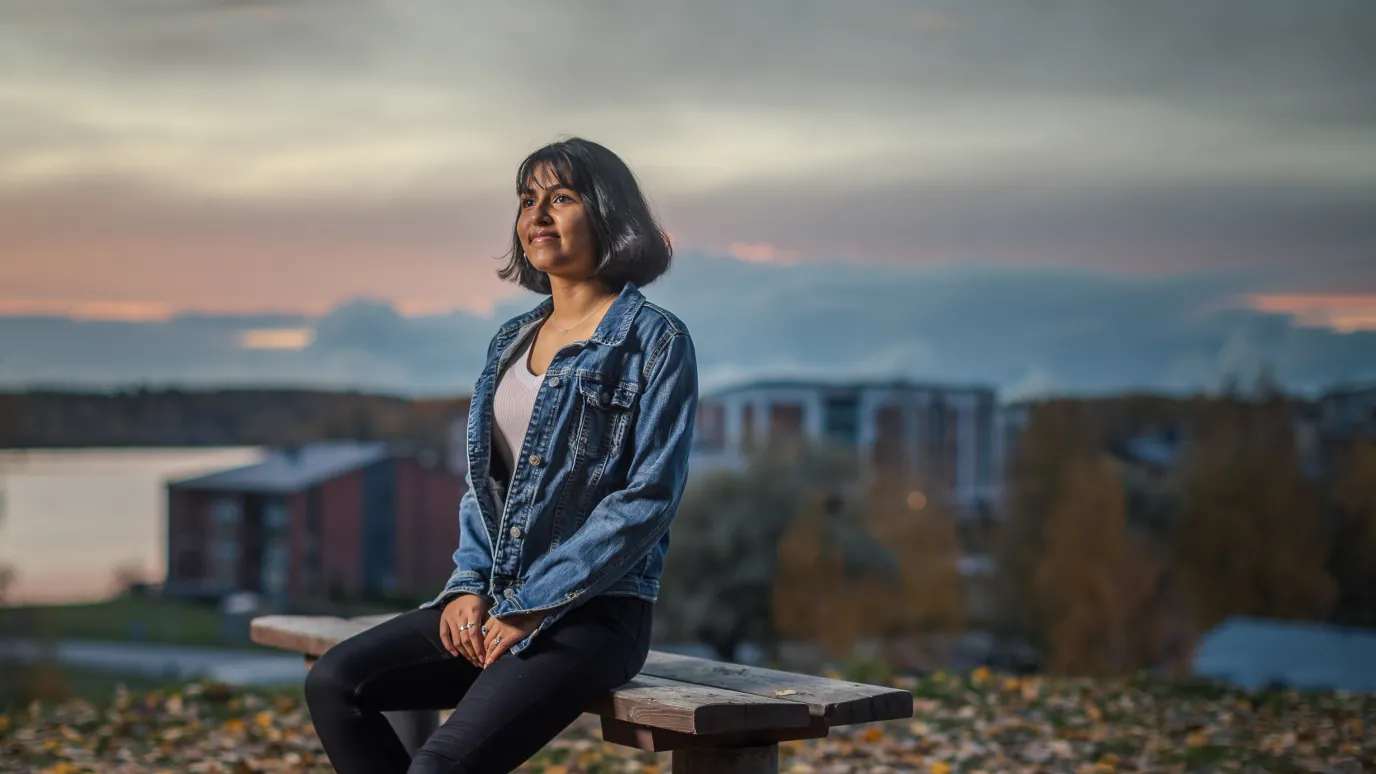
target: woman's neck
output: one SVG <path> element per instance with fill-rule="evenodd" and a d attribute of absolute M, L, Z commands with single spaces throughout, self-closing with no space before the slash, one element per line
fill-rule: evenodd
<path fill-rule="evenodd" d="M 608 295 L 615 295 L 601 280 L 593 279 L 573 282 L 550 276 L 553 310 L 552 314 L 553 318 L 567 322 L 575 321 L 590 314 L 607 300 Z"/>

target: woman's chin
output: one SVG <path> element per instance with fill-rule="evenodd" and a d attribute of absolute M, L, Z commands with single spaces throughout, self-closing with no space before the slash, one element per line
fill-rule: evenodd
<path fill-rule="evenodd" d="M 592 272 L 590 266 L 586 265 L 586 262 L 569 259 L 539 260 L 531 259 L 531 265 L 536 269 L 548 275 L 568 280 L 583 280 L 589 278 Z"/>

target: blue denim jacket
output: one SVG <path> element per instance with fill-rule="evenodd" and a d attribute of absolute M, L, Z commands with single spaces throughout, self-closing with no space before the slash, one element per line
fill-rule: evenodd
<path fill-rule="evenodd" d="M 441 594 L 421 607 L 440 607 L 462 592 L 488 595 L 494 602 L 489 614 L 498 617 L 524 611 L 550 611 L 532 635 L 511 647 L 512 654 L 522 652 L 538 634 L 576 606 L 599 594 L 628 595 L 655 602 L 673 520 L 686 482 L 698 394 L 695 348 L 684 324 L 670 312 L 646 300 L 634 283 L 627 283 L 613 301 L 593 334 L 585 341 L 565 345 L 555 355 L 542 381 L 505 498 L 492 470 L 493 396 L 500 374 L 526 336 L 552 309 L 552 299 L 502 325 L 489 346 L 486 365 L 474 386 L 468 421 L 468 489 L 459 503 L 460 544 L 454 555 L 455 569 Z"/>

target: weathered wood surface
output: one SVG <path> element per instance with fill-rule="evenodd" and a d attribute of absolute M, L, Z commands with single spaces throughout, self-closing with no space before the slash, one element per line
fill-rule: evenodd
<path fill-rule="evenodd" d="M 254 618 L 250 627 L 250 638 L 253 643 L 318 657 L 335 644 L 376 624 L 327 616 L 304 616 L 270 615 Z"/>
<path fill-rule="evenodd" d="M 717 687 L 762 697 L 781 698 L 805 704 L 812 714 L 823 718 L 832 726 L 912 717 L 914 699 L 909 691 L 789 672 L 652 651 L 640 673 L 682 682 Z"/>
<path fill-rule="evenodd" d="M 632 723 L 696 735 L 717 734 L 730 731 L 750 731 L 807 727 L 811 718 L 805 706 L 778 699 L 765 699 L 725 689 L 679 682 L 641 675 L 593 703 L 587 711 Z"/>

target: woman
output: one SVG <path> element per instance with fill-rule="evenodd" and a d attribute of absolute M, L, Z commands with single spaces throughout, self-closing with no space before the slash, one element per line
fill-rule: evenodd
<path fill-rule="evenodd" d="M 461 535 L 452 576 L 438 598 L 338 644 L 321 657 L 305 680 L 308 707 L 328 757 L 340 774 L 400 772 L 506 772 L 520 765 L 583 712 L 590 701 L 637 675 L 648 654 L 651 618 L 673 518 L 683 493 L 697 401 L 696 351 L 686 328 L 675 315 L 647 301 L 638 289 L 666 272 L 673 252 L 630 171 L 616 155 L 598 144 L 576 138 L 543 147 L 521 163 L 516 180 L 519 203 L 509 262 L 498 275 L 550 298 L 501 326 L 488 348 L 486 366 L 475 384 L 468 422 L 468 486 L 458 509 Z M 381 712 L 386 710 L 454 707 L 454 712 L 411 759 Z"/>

